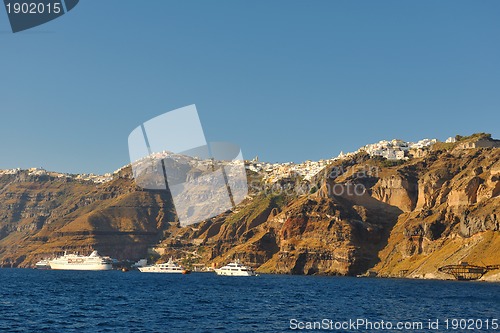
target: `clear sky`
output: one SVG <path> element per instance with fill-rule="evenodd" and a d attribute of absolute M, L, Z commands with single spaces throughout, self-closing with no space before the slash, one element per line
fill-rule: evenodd
<path fill-rule="evenodd" d="M 241 145 L 245 158 L 259 157 L 269 162 L 314 160 L 336 156 L 341 150 L 352 151 L 365 144 L 395 137 L 410 141 L 428 137 L 443 140 L 452 135 L 487 131 L 500 138 L 500 1 L 383 1 L 253 1 L 83 0 L 71 12 L 49 23 L 25 32 L 11 34 L 4 8 L 0 8 L 0 168 L 38 167 L 65 172 L 111 172 L 128 162 L 127 138 L 130 132 L 144 121 L 176 108 L 196 103 L 208 141 L 229 141 Z"/>

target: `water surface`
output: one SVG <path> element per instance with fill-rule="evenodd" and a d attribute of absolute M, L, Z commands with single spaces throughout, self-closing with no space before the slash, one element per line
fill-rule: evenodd
<path fill-rule="evenodd" d="M 222 277 L 207 273 L 184 275 L 140 273 L 136 271 L 124 273 L 119 271 L 91 272 L 80 271 L 46 271 L 23 269 L 0 269 L 0 332 L 226 332 L 281 332 L 290 330 L 292 319 L 302 323 L 326 320 L 337 322 L 360 319 L 375 321 L 421 321 L 427 323 L 429 319 L 463 318 L 486 319 L 500 318 L 500 284 L 492 283 L 390 279 L 365 279 L 334 277 L 263 275 L 256 277 Z M 381 330 L 340 330 L 340 331 L 375 332 Z M 474 332 L 496 332 L 484 329 Z M 398 330 L 402 332 L 411 332 L 416 330 Z"/>

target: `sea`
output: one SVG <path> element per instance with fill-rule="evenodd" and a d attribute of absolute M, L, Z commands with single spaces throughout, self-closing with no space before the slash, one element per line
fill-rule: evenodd
<path fill-rule="evenodd" d="M 277 275 L 262 275 L 255 277 L 224 277 L 209 273 L 194 273 L 186 275 L 112 271 L 91 272 L 87 271 L 61 271 L 22 269 L 0 269 L 0 332 L 234 332 L 279 332 L 302 331 L 359 332 L 500 332 L 500 283 L 397 279 Z"/>

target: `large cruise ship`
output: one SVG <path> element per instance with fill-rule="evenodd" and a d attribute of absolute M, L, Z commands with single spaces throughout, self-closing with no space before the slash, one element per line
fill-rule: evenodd
<path fill-rule="evenodd" d="M 217 275 L 231 276 L 257 276 L 257 275 L 253 269 L 240 263 L 238 259 L 236 262 L 229 263 L 228 265 L 224 266 L 219 269 L 215 269 L 215 271 Z"/>
<path fill-rule="evenodd" d="M 103 257 L 99 255 L 97 251 L 93 251 L 89 256 L 85 256 L 76 254 L 64 254 L 64 255 L 49 261 L 50 268 L 56 270 L 91 270 L 95 271 L 104 270 L 112 270 L 112 262 L 111 258 L 107 257 Z"/>

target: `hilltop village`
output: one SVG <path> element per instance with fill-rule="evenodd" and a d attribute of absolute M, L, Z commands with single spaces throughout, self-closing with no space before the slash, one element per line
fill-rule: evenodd
<path fill-rule="evenodd" d="M 423 139 L 417 142 L 409 142 L 398 139 L 392 140 L 382 140 L 376 143 L 366 145 L 353 152 L 344 153 L 342 150 L 337 157 L 315 161 L 308 160 L 301 163 L 288 162 L 282 163 L 272 163 L 261 161 L 256 157 L 251 160 L 245 161 L 245 165 L 248 170 L 258 173 L 263 174 L 263 180 L 270 185 L 282 179 L 300 177 L 306 181 L 310 180 L 328 165 L 336 161 L 350 158 L 360 153 L 366 153 L 373 157 L 379 156 L 390 161 L 406 160 L 412 157 L 424 157 L 430 147 L 439 142 L 437 139 Z M 0 175 L 15 175 L 23 171 L 27 171 L 29 175 L 41 176 L 45 175 L 57 178 L 65 178 L 80 181 L 87 181 L 99 184 L 110 182 L 114 176 L 130 165 L 126 165 L 112 173 L 107 173 L 103 175 L 89 174 L 74 174 L 54 172 L 48 171 L 43 168 L 32 168 L 25 170 L 18 168 L 14 169 L 0 170 Z M 495 147 L 500 147 L 500 140 L 495 140 L 490 137 L 481 136 L 474 140 L 468 140 L 458 144 L 458 149 L 467 149 Z M 150 157 L 154 159 L 164 158 L 172 154 L 167 152 L 155 153 Z M 210 160 L 202 160 L 194 157 L 196 166 L 205 167 Z M 457 137 L 449 137 L 444 143 L 457 143 Z"/>

